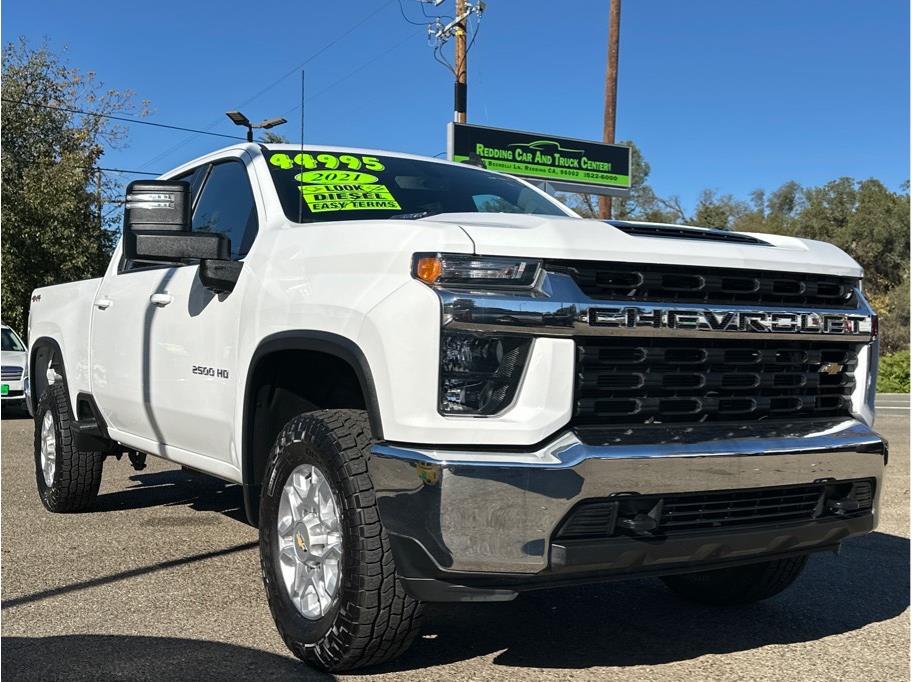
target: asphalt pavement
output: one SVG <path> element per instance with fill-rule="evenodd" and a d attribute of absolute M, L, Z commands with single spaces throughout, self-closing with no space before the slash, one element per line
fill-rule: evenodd
<path fill-rule="evenodd" d="M 259 574 L 256 531 L 244 523 L 240 488 L 189 473 L 152 458 L 146 471 L 134 472 L 127 462 L 107 461 L 97 507 L 92 513 L 53 515 L 44 510 L 35 491 L 31 420 L 3 418 L 0 465 L 2 510 L 2 672 L 9 680 L 82 679 L 325 679 L 289 655 L 271 620 Z M 846 542 L 840 555 L 815 555 L 797 584 L 780 596 L 750 607 L 723 609 L 694 606 L 675 597 L 657 580 L 648 579 L 527 594 L 510 603 L 430 606 L 421 636 L 403 658 L 383 668 L 345 676 L 350 679 L 469 679 L 742 680 L 909 680 L 909 396 L 880 396 L 877 429 L 890 440 L 891 447 L 879 528 L 872 534 Z"/>

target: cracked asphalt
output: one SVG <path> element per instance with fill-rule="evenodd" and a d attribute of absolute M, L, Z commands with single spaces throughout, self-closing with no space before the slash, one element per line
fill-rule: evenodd
<path fill-rule="evenodd" d="M 2 672 L 8 680 L 169 679 L 326 679 L 289 655 L 273 626 L 260 580 L 255 530 L 244 523 L 240 488 L 189 473 L 151 457 L 146 471 L 134 472 L 126 461 L 107 461 L 97 507 L 90 513 L 54 516 L 43 509 L 35 491 L 32 422 L 27 419 L 3 418 L 0 466 L 2 505 Z M 909 396 L 882 396 L 877 428 L 892 442 L 879 529 L 871 535 L 846 542 L 840 555 L 816 555 L 799 581 L 781 596 L 746 608 L 716 609 L 691 605 L 671 595 L 658 580 L 651 579 L 527 594 L 508 604 L 431 605 L 421 636 L 405 656 L 384 668 L 343 676 L 349 679 L 462 679 L 743 680 L 909 680 Z"/>

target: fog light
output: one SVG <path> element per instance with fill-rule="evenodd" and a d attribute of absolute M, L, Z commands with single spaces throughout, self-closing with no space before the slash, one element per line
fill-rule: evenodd
<path fill-rule="evenodd" d="M 443 413 L 489 415 L 504 410 L 514 398 L 531 345 L 531 339 L 526 337 L 479 335 L 444 331 L 441 338 L 440 409 Z"/>

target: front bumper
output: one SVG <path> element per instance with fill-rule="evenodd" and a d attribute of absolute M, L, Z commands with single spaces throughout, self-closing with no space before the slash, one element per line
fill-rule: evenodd
<path fill-rule="evenodd" d="M 846 537 L 872 530 L 876 525 L 885 455 L 885 442 L 863 422 L 849 420 L 756 427 L 750 437 L 728 438 L 723 430 L 715 440 L 677 435 L 663 442 L 601 445 L 587 445 L 570 431 L 536 449 L 519 451 L 507 448 L 461 450 L 425 448 L 379 443 L 372 448 L 371 470 L 382 520 L 390 535 L 400 575 L 425 599 L 435 591 L 421 589 L 421 581 L 449 586 L 440 593 L 441 600 L 475 593 L 477 598 L 508 598 L 516 593 L 496 589 L 511 584 L 537 585 L 559 582 L 574 574 L 598 577 L 700 569 L 709 565 L 833 547 Z M 875 498 L 871 513 L 856 519 L 828 519 L 773 529 L 726 531 L 727 535 L 708 533 L 663 542 L 633 538 L 614 538 L 583 548 L 553 542 L 554 531 L 570 510 L 582 500 L 634 493 L 645 495 L 728 490 L 811 483 L 826 479 L 845 480 L 861 478 L 875 479 Z M 474 581 L 487 585 L 487 595 L 458 588 Z"/>
<path fill-rule="evenodd" d="M 4 395 L 0 395 L 0 400 L 4 403 L 19 403 L 25 401 L 26 397 L 23 390 L 24 388 L 24 382 L 21 378 L 17 380 L 5 381 L 1 382 L 8 386 L 7 393 Z"/>

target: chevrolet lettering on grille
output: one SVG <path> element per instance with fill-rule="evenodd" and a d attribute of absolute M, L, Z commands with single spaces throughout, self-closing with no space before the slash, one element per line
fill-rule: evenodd
<path fill-rule="evenodd" d="M 589 308 L 589 324 L 593 326 L 645 330 L 682 330 L 716 332 L 732 332 L 784 334 L 850 335 L 870 335 L 872 331 L 872 320 L 871 316 L 839 313 L 746 311 L 716 310 L 685 308 L 664 309 L 653 307 L 614 307 L 610 308 Z"/>

